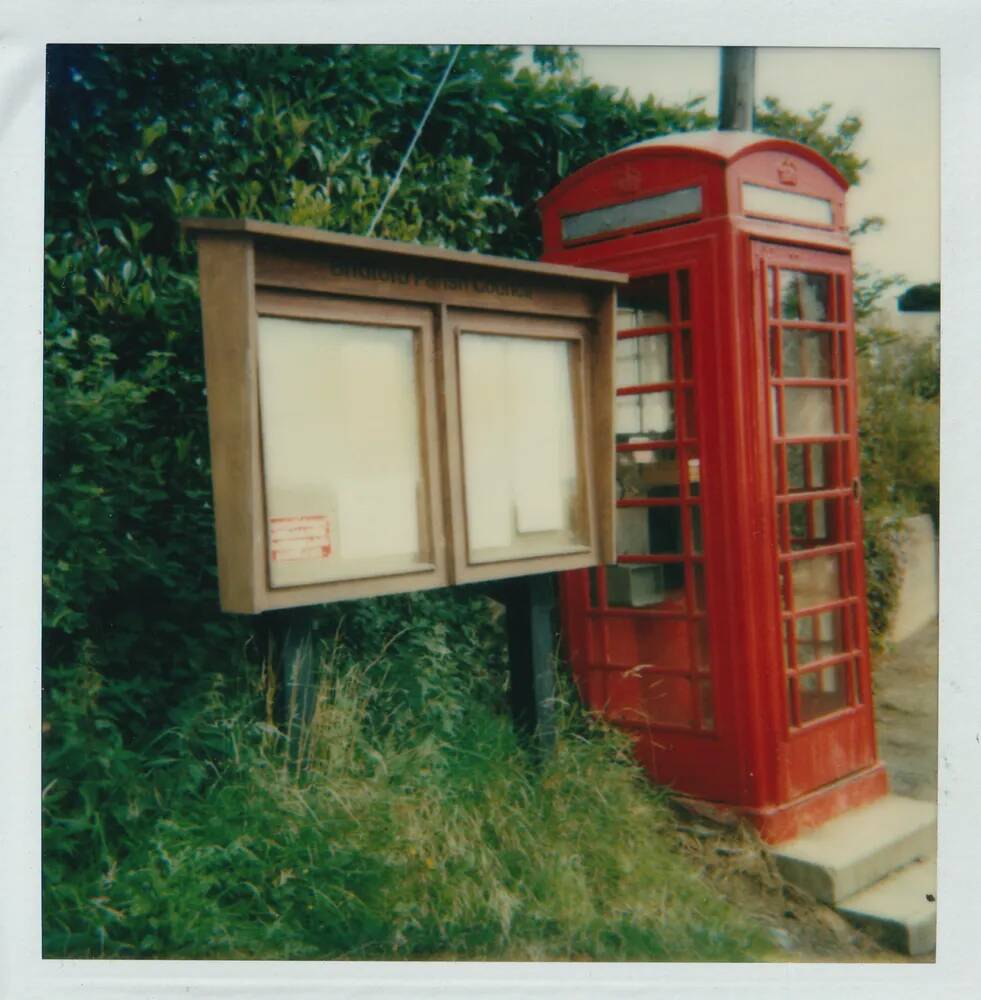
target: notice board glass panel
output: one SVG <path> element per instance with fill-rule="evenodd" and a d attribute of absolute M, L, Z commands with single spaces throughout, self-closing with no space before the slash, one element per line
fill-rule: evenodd
<path fill-rule="evenodd" d="M 471 563 L 559 554 L 582 549 L 589 544 L 582 475 L 577 458 L 578 412 L 575 387 L 579 345 L 572 341 L 462 331 L 459 340 L 459 375 L 468 555 Z"/>
<path fill-rule="evenodd" d="M 431 562 L 427 496 L 424 488 L 416 331 L 411 328 L 260 316 L 258 326 L 260 412 L 270 585 L 280 587 L 422 570 Z"/>

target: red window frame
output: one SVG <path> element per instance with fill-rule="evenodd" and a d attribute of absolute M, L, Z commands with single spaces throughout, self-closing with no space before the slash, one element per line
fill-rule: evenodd
<path fill-rule="evenodd" d="M 607 566 L 590 569 L 589 617 L 593 620 L 593 634 L 602 648 L 589 660 L 603 666 L 609 716 L 627 727 L 673 729 L 705 735 L 715 732 L 714 695 L 709 648 L 705 563 L 705 521 L 701 511 L 704 482 L 698 427 L 698 391 L 695 377 L 699 347 L 691 293 L 691 266 L 687 263 L 635 277 L 619 297 L 622 304 L 643 306 L 644 287 L 667 278 L 669 310 L 666 322 L 618 331 L 618 341 L 658 337 L 669 337 L 671 348 L 671 379 L 621 385 L 615 390 L 618 399 L 644 394 L 671 393 L 674 399 L 674 435 L 654 440 L 616 441 L 616 455 L 674 452 L 678 473 L 677 496 L 617 497 L 617 509 L 678 510 L 680 523 L 680 552 L 618 554 L 617 566 L 682 566 L 683 584 L 677 597 L 664 599 L 649 608 L 609 604 Z M 632 658 L 620 661 L 614 648 L 620 643 L 630 644 L 629 632 L 632 621 L 637 631 L 636 647 L 672 649 L 675 662 L 645 663 Z M 663 703 L 658 711 L 647 713 L 637 708 L 660 696 Z M 649 690 L 620 690 L 627 685 L 648 685 Z M 699 461 L 697 481 L 691 474 L 693 459 Z"/>

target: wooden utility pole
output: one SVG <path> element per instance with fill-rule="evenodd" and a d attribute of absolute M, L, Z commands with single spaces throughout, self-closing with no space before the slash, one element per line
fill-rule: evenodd
<path fill-rule="evenodd" d="M 753 127 L 753 113 L 755 97 L 755 47 L 722 47 L 721 52 L 720 93 L 719 110 L 719 130 L 740 130 L 751 131 Z"/>

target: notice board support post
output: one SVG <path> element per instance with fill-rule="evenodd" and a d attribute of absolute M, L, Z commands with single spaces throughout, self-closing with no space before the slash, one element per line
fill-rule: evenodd
<path fill-rule="evenodd" d="M 291 758 L 299 760 L 303 733 L 313 717 L 316 700 L 317 675 L 314 666 L 314 647 L 313 610 L 307 606 L 266 612 L 262 616 L 266 638 L 266 649 L 275 678 L 275 709 L 277 722 L 286 733 Z"/>
<path fill-rule="evenodd" d="M 510 687 L 510 706 L 516 726 L 526 733 L 535 734 L 542 750 L 551 751 L 556 743 L 555 682 L 553 666 L 553 637 L 552 614 L 554 603 L 554 574 L 548 573 L 510 579 L 501 584 L 496 596 L 506 607 Z"/>

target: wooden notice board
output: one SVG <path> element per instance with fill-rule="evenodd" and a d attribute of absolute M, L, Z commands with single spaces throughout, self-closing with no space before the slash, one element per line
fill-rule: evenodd
<path fill-rule="evenodd" d="M 611 272 L 535 263 L 252 221 L 189 219 L 182 224 L 198 246 L 221 607 L 243 613 L 576 568 L 614 561 L 614 355 L 617 287 L 626 279 Z"/>

